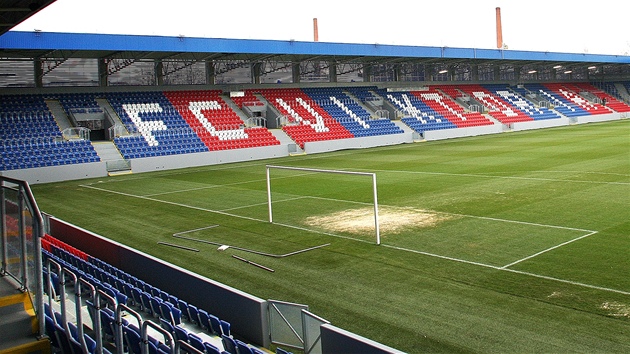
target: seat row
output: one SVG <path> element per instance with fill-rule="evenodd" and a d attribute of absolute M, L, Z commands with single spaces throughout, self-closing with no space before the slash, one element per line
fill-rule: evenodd
<path fill-rule="evenodd" d="M 263 353 L 260 349 L 232 337 L 229 322 L 220 319 L 204 310 L 182 300 L 142 281 L 106 263 L 60 241 L 46 234 L 42 241 L 42 247 L 45 261 L 52 259 L 66 269 L 91 283 L 98 289 L 109 295 L 118 304 L 125 305 L 130 313 L 135 314 L 134 309 L 157 321 L 160 327 L 168 332 L 180 346 L 181 352 L 197 353 L 258 354 Z M 116 319 L 116 310 L 107 304 L 97 309 L 92 299 L 86 302 L 92 325 L 98 321 L 101 325 L 106 343 L 114 346 L 117 333 L 117 325 L 122 326 L 124 347 L 127 353 L 141 353 L 142 324 L 140 319 L 134 324 L 131 318 Z M 62 320 L 59 315 L 54 315 L 47 305 L 47 331 L 57 339 L 62 337 L 66 344 L 81 346 L 81 339 L 66 330 L 74 325 Z M 45 278 L 50 281 L 50 286 L 46 286 L 47 293 L 53 298 L 58 298 L 64 287 L 55 271 L 45 270 Z M 172 352 L 165 342 L 149 338 L 149 353 L 168 353 Z M 84 339 L 83 345 L 93 349 L 94 339 Z M 191 331 L 191 328 L 200 328 L 202 332 Z M 64 345 L 57 340 L 57 345 Z"/>

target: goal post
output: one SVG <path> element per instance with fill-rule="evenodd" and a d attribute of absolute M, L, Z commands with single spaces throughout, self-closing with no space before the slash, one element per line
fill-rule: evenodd
<path fill-rule="evenodd" d="M 271 186 L 270 169 L 276 169 L 287 170 L 302 171 L 318 173 L 338 174 L 351 175 L 355 175 L 371 177 L 372 181 L 374 212 L 374 222 L 375 228 L 376 244 L 380 246 L 380 232 L 378 212 L 378 201 L 377 190 L 376 173 L 349 171 L 339 170 L 321 169 L 311 168 L 295 167 L 272 165 L 266 165 L 266 176 L 269 222 L 273 224 L 273 212 L 272 201 Z"/>

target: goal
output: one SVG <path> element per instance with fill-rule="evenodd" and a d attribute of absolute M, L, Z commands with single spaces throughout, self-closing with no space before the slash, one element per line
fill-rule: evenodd
<path fill-rule="evenodd" d="M 322 169 L 295 167 L 271 165 L 266 165 L 266 172 L 267 194 L 269 218 L 269 222 L 273 223 L 272 187 L 270 175 L 270 171 L 274 169 L 285 170 L 303 171 L 316 173 L 337 174 L 362 176 L 367 177 L 371 177 L 372 181 L 374 216 L 374 225 L 376 241 L 376 245 L 380 245 L 380 231 L 378 213 L 378 205 L 377 188 L 376 175 L 375 173 L 351 171 Z"/>

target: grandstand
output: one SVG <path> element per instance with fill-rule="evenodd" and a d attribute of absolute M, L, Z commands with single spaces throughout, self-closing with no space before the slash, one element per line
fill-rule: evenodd
<path fill-rule="evenodd" d="M 0 174 L 2 193 L 3 270 L 11 275 L 6 283 L 33 298 L 7 296 L 27 310 L 14 314 L 36 319 L 17 335 L 33 339 L 33 344 L 22 341 L 10 345 L 0 333 L 0 352 L 13 349 L 25 352 L 100 353 L 219 353 L 244 354 L 301 352 L 308 353 L 364 352 L 396 354 L 399 350 L 346 331 L 308 311 L 308 306 L 261 299 L 133 248 L 54 217 L 40 212 L 27 185 L 134 174 L 326 153 L 343 150 L 388 147 L 462 137 L 495 136 L 501 133 L 625 120 L 630 113 L 629 58 L 612 56 L 446 48 L 414 48 L 387 46 L 389 56 L 371 46 L 277 41 L 266 41 L 49 33 L 6 32 L 0 36 Z M 265 85 L 265 77 L 283 73 L 292 79 Z M 202 85 L 184 78 L 183 70 L 194 70 L 195 79 L 206 78 Z M 290 327 L 280 329 L 275 316 L 289 316 Z M 472 351 L 460 342 L 449 350 Z M 446 76 L 436 69 L 443 65 L 453 68 Z M 417 81 L 400 81 L 404 70 Z M 570 75 L 555 69 L 559 65 L 572 68 Z M 271 310 L 288 306 L 278 315 Z M 0 329 L 14 324 L 0 322 Z M 488 351 L 502 351 L 499 344 Z M 529 73 L 534 65 L 538 73 Z"/>

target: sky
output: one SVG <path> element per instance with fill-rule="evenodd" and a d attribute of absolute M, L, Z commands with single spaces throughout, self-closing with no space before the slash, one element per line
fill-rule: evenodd
<path fill-rule="evenodd" d="M 13 29 L 23 31 L 123 34 L 220 38 L 313 41 L 313 18 L 317 18 L 320 42 L 352 43 L 496 49 L 496 32 L 495 7 L 501 7 L 503 41 L 508 50 L 630 55 L 630 0 L 577 1 L 573 0 L 401 0 L 370 1 L 362 0 L 317 0 L 313 1 L 265 0 L 214 1 L 210 0 L 107 0 L 58 0 Z"/>

